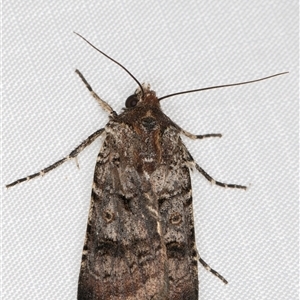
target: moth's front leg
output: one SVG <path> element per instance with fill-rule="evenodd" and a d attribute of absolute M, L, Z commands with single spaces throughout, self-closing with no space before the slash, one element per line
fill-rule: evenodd
<path fill-rule="evenodd" d="M 16 185 L 22 182 L 31 180 L 32 179 L 36 177 L 42 176 L 54 169 L 56 168 L 65 162 L 70 159 L 76 158 L 81 151 L 90 144 L 104 132 L 104 128 L 98 130 L 91 135 L 86 139 L 78 146 L 68 155 L 67 156 L 44 169 L 36 173 L 17 180 L 11 183 L 6 185 L 6 188 L 8 188 Z"/>

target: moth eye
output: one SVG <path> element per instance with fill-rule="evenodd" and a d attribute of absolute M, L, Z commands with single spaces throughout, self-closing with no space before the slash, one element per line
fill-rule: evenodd
<path fill-rule="evenodd" d="M 173 213 L 170 217 L 169 220 L 171 224 L 178 225 L 182 222 L 182 218 L 181 214 L 180 214 L 177 212 Z"/>
<path fill-rule="evenodd" d="M 130 96 L 129 96 L 126 101 L 125 104 L 126 107 L 128 108 L 135 107 L 137 104 L 139 100 L 138 99 L 136 95 L 135 94 Z"/>
<path fill-rule="evenodd" d="M 103 212 L 103 219 L 108 223 L 112 222 L 114 219 L 114 213 L 108 210 L 107 210 Z"/>

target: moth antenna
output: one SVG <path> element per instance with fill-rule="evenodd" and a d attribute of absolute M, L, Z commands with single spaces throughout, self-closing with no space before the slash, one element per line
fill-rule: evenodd
<path fill-rule="evenodd" d="M 241 85 L 252 83 L 269 79 L 273 77 L 279 76 L 282 75 L 290 73 L 288 72 L 283 72 L 281 73 L 275 74 L 270 76 L 254 80 L 244 82 L 229 84 L 222 85 L 209 87 L 192 90 L 191 90 L 180 92 L 175 93 L 164 96 L 158 99 L 160 101 L 163 99 L 171 97 L 178 95 L 195 92 L 203 91 L 213 89 L 228 87 L 236 86 Z"/>
<path fill-rule="evenodd" d="M 96 47 L 81 35 L 75 32 L 73 32 L 81 38 L 87 43 L 103 55 L 118 65 L 128 73 L 136 82 L 139 86 L 142 92 L 142 97 L 144 96 L 144 92 L 143 88 L 141 84 L 135 77 L 132 73 L 121 64 L 112 58 Z"/>

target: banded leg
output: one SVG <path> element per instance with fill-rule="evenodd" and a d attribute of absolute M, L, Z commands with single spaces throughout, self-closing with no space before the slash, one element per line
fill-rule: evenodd
<path fill-rule="evenodd" d="M 247 190 L 247 186 L 240 185 L 234 184 L 229 184 L 221 182 L 215 180 L 204 170 L 196 163 L 194 162 L 196 169 L 209 181 L 213 184 L 215 184 L 222 187 L 227 188 L 235 188 Z"/>
<path fill-rule="evenodd" d="M 213 137 L 222 137 L 222 134 L 211 134 L 199 135 L 195 135 L 191 133 L 189 133 L 189 132 L 182 129 L 181 129 L 183 134 L 189 138 L 194 139 L 201 139 Z"/>
<path fill-rule="evenodd" d="M 62 164 L 68 160 L 74 158 L 76 158 L 81 151 L 90 144 L 104 132 L 104 128 L 103 128 L 99 130 L 98 130 L 91 135 L 85 140 L 69 154 L 69 155 L 58 161 L 46 168 L 37 173 L 28 176 L 17 180 L 11 183 L 6 185 L 6 188 L 8 188 L 18 184 L 22 182 L 27 181 L 36 177 L 42 176 L 61 165 Z"/>
<path fill-rule="evenodd" d="M 221 280 L 226 284 L 228 284 L 228 281 L 221 275 L 216 271 L 209 266 L 199 255 L 199 261 L 203 266 L 204 268 L 213 274 Z"/>
<path fill-rule="evenodd" d="M 75 73 L 77 73 L 90 92 L 91 94 L 102 108 L 103 110 L 108 112 L 108 113 L 112 115 L 116 115 L 116 113 L 108 103 L 103 100 L 95 93 L 90 85 L 79 70 L 77 69 L 76 68 Z"/>
<path fill-rule="evenodd" d="M 215 184 L 225 188 L 235 188 L 247 190 L 247 186 L 240 185 L 234 184 L 229 184 L 217 181 L 213 178 L 203 169 L 196 163 L 191 155 L 187 149 L 186 150 L 186 158 L 189 163 L 188 162 L 189 167 L 195 168 L 209 181 L 213 184 Z"/>

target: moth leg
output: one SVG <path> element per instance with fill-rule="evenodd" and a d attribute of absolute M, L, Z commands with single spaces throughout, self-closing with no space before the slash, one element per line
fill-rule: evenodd
<path fill-rule="evenodd" d="M 204 268 L 213 274 L 221 280 L 226 284 L 228 284 L 228 281 L 221 275 L 216 271 L 209 266 L 199 255 L 199 260 L 201 264 L 202 264 Z"/>
<path fill-rule="evenodd" d="M 6 185 L 6 188 L 8 188 L 18 184 L 22 182 L 27 181 L 36 177 L 42 176 L 61 165 L 62 164 L 68 160 L 74 158 L 76 158 L 79 153 L 86 147 L 89 145 L 98 137 L 104 132 L 104 128 L 98 130 L 91 135 L 85 140 L 69 154 L 69 155 L 58 161 L 46 168 L 37 173 L 28 176 L 17 180 L 11 183 Z"/>
<path fill-rule="evenodd" d="M 76 68 L 75 73 L 77 73 L 86 86 L 88 90 L 89 90 L 91 94 L 95 99 L 104 111 L 106 111 L 110 114 L 112 114 L 116 115 L 116 113 L 108 103 L 103 100 L 95 93 L 90 85 L 79 70 L 77 69 Z"/>
<path fill-rule="evenodd" d="M 186 158 L 189 163 L 189 166 L 195 167 L 205 178 L 213 184 L 226 188 L 235 188 L 247 190 L 247 186 L 240 185 L 234 184 L 229 184 L 217 181 L 213 178 L 202 168 L 196 163 L 191 155 L 186 148 Z"/>
<path fill-rule="evenodd" d="M 227 188 L 235 188 L 247 190 L 247 186 L 240 185 L 234 184 L 229 184 L 217 181 L 214 179 L 203 169 L 196 163 L 194 161 L 194 164 L 197 170 L 209 181 L 213 184 L 215 184 L 222 187 Z"/>
<path fill-rule="evenodd" d="M 195 135 L 191 133 L 189 133 L 189 132 L 182 129 L 181 129 L 183 134 L 189 138 L 194 139 L 202 139 L 212 137 L 222 137 L 222 134 L 211 134 L 199 135 Z"/>

